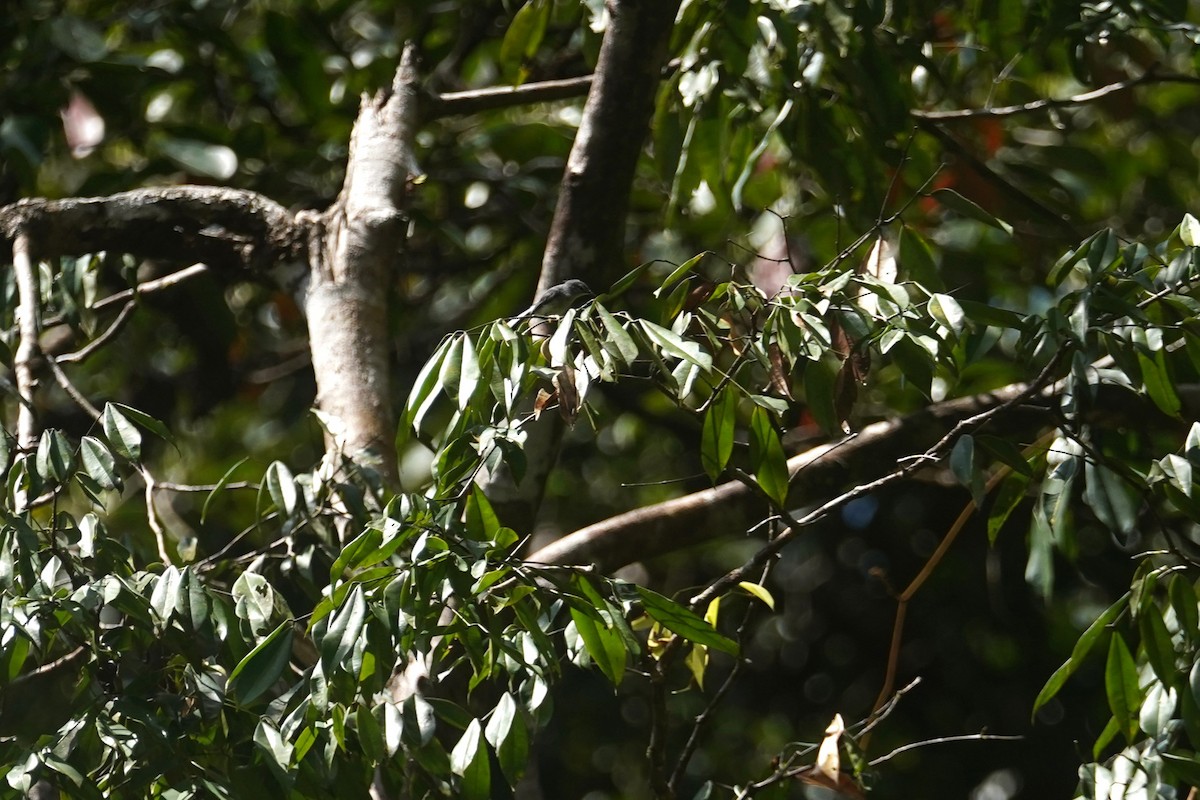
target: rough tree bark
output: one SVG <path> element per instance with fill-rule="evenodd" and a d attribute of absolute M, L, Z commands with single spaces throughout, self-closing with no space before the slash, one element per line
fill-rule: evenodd
<path fill-rule="evenodd" d="M 317 404 L 325 416 L 327 451 L 348 456 L 355 464 L 375 469 L 390 486 L 398 484 L 394 444 L 396 423 L 389 390 L 387 319 L 389 275 L 398 260 L 407 222 L 404 212 L 413 158 L 412 144 L 417 128 L 419 98 L 415 48 L 407 45 L 390 89 L 363 100 L 352 135 L 346 175 L 338 200 L 311 227 L 309 237 L 310 281 L 305 305 L 317 388 Z"/>
<path fill-rule="evenodd" d="M 680 1 L 609 0 L 606 4 L 609 18 L 579 127 L 567 161 L 541 265 L 537 294 L 570 278 L 590 279 L 597 287 L 623 262 L 625 222 L 633 179 L 653 113 L 654 99 L 667 60 L 670 37 Z M 528 436 L 524 446 L 528 469 L 519 483 L 504 468 L 484 477 L 481 484 L 505 523 L 519 530 L 532 530 L 548 476 L 556 460 L 563 427 L 556 415 L 546 415 L 526 428 Z"/>
<path fill-rule="evenodd" d="M 653 112 L 654 99 L 667 58 L 670 36 L 680 4 L 678 0 L 610 0 L 605 4 L 610 17 L 598 58 L 594 79 L 567 163 L 542 263 L 538 292 L 570 278 L 602 280 L 623 262 L 625 221 L 632 181 Z"/>

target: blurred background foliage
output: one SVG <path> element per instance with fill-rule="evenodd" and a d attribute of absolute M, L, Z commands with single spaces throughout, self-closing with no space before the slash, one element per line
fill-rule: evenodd
<path fill-rule="evenodd" d="M 1160 238 L 1200 203 L 1198 85 L 1156 81 L 1085 104 L 1021 114 L 935 121 L 910 112 L 1004 106 L 1076 94 L 1145 75 L 1196 74 L 1197 8 L 1188 2 L 1012 2 L 695 0 L 684 3 L 633 198 L 624 264 L 611 264 L 596 289 L 640 263 L 661 259 L 619 303 L 650 319 L 664 312 L 652 289 L 676 264 L 705 249 L 714 280 L 733 273 L 767 288 L 782 281 L 778 259 L 791 256 L 784 273 L 867 256 L 847 246 L 880 220 L 904 212 L 882 232 L 928 254 L 920 280 L 966 298 L 1022 312 L 1041 311 L 1054 301 L 1044 278 L 1059 255 L 1102 226 L 1130 239 Z M 605 18 L 599 0 L 536 2 L 541 28 L 513 33 L 516 0 L 104 2 L 100 0 L 11 0 L 0 25 L 0 206 L 23 197 L 100 195 L 142 186 L 205 182 L 254 189 L 294 209 L 327 207 L 337 195 L 359 94 L 389 82 L 403 40 L 416 41 L 432 92 L 583 75 L 593 67 Z M 1063 796 L 1106 718 L 1099 663 L 1088 666 L 1030 723 L 1033 696 L 1095 615 L 1128 586 L 1132 563 L 1099 526 L 1080 519 L 1077 559 L 1061 566 L 1054 602 L 1043 604 L 1025 584 L 1022 512 L 991 548 L 977 520 L 913 603 L 900 662 L 902 678 L 924 678 L 880 732 L 873 747 L 980 730 L 1022 734 L 1025 741 L 944 745 L 911 752 L 893 761 L 872 796 L 1006 798 Z M 749 649 L 754 680 L 739 683 L 696 761 L 696 772 L 736 776 L 759 770 L 786 741 L 816 740 L 834 711 L 856 718 L 869 711 L 882 679 L 894 608 L 886 583 L 901 587 L 918 571 L 969 496 L 960 487 L 920 482 L 860 500 L 786 550 L 772 580 L 783 612 L 759 618 Z M 304 470 L 322 452 L 295 280 L 288 277 L 213 275 L 153 298 L 117 341 L 77 371 L 85 392 L 140 408 L 169 422 L 180 446 L 160 453 L 160 476 L 196 483 L 215 480 L 244 458 L 234 477 L 256 478 L 274 458 Z M 516 312 L 531 296 L 559 179 L 580 116 L 582 99 L 431 121 L 418 136 L 418 161 L 427 178 L 415 195 L 404 270 L 394 275 L 395 376 L 400 397 L 443 334 Z M 569 435 L 542 514 L 548 535 L 707 485 L 696 454 L 699 426 L 653 392 L 627 380 L 594 401 L 607 411 L 596 431 L 581 421 Z M 556 694 L 557 709 L 537 766 L 546 796 L 643 797 L 645 694 L 633 679 L 613 693 L 598 674 L 571 673 Z M 723 543 L 646 564 L 644 578 L 662 592 L 691 587 L 740 560 L 752 546 L 731 529 Z M 211 554 L 254 519 L 253 497 L 200 521 L 201 496 L 180 494 L 162 505 Z M 932 399 L 1000 387 L 1018 375 L 1011 347 L 999 346 L 959 375 L 937 374 Z M 898 371 L 882 363 L 861 400 L 857 425 L 925 401 Z M 87 263 L 78 270 L 107 290 L 178 265 Z M 1011 237 L 919 192 L 951 188 L 1014 226 Z M 44 392 L 46 424 L 82 434 L 90 423 L 63 396 Z M 405 442 L 403 468 L 418 479 L 428 470 L 428 452 Z M 804 415 L 794 420 L 798 442 L 821 435 Z M 6 274 L 4 321 L 11 332 L 14 289 Z"/>

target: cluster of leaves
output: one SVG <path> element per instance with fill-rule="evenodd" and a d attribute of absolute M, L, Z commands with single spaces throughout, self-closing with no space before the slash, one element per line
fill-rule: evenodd
<path fill-rule="evenodd" d="M 291 475 L 284 465 L 273 464 L 262 482 L 260 519 L 281 529 L 288 554 L 273 564 L 262 554 L 228 585 L 205 559 L 183 567 L 161 563 L 139 566 L 124 542 L 136 533 L 108 530 L 102 513 L 105 502 L 140 466 L 143 433 L 167 434 L 159 422 L 132 409 L 109 404 L 102 415 L 102 433 L 73 442 L 58 430 L 46 430 L 35 453 L 18 453 L 9 472 L 0 555 L 1 755 L 11 787 L 24 790 L 44 778 L 82 798 L 113 795 L 237 797 L 279 791 L 264 783 L 269 773 L 293 797 L 321 797 L 334 790 L 365 793 L 380 764 L 382 781 L 411 795 L 489 796 L 493 762 L 513 784 L 524 771 L 531 727 L 550 712 L 549 689 L 565 661 L 596 666 L 616 684 L 642 648 L 627 622 L 639 608 L 660 627 L 729 652 L 735 645 L 687 610 L 649 590 L 601 581 L 573 569 L 539 575 L 510 556 L 519 536 L 501 524 L 478 489 L 450 502 L 404 494 L 371 511 L 369 483 Z M 421 665 L 436 665 L 438 685 L 461 683 L 473 700 L 464 707 L 431 695 Z M 415 675 L 407 692 L 392 685 L 393 674 Z M 335 539 L 363 518 L 361 532 L 339 545 Z M 319 541 L 317 519 L 335 546 Z"/>

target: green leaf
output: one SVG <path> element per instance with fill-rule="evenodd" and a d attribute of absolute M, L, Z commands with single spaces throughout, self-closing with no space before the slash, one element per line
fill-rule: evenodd
<path fill-rule="evenodd" d="M 1116 635 L 1111 638 L 1105 672 L 1105 687 L 1110 707 L 1117 722 L 1118 728 L 1129 743 L 1137 737 L 1138 721 L 1136 717 L 1141 705 L 1142 699 L 1138 684 L 1137 666 L 1122 636 Z"/>
<path fill-rule="evenodd" d="M 599 304 L 594 304 L 593 308 L 598 313 L 608 335 L 604 338 L 604 347 L 611 353 L 619 357 L 624 365 L 632 364 L 637 358 L 639 351 L 634 339 L 608 310 Z"/>
<path fill-rule="evenodd" d="M 208 494 L 203 505 L 200 520 L 202 524 L 206 521 L 207 515 L 211 504 L 220 492 L 221 493 L 231 480 L 233 475 L 237 469 L 249 460 L 249 457 L 244 457 L 231 466 L 221 477 Z"/>
<path fill-rule="evenodd" d="M 590 614 L 575 607 L 571 607 L 570 612 L 577 631 L 593 661 L 614 686 L 619 686 L 624 675 L 626 660 L 626 649 L 619 634 L 599 621 Z"/>
<path fill-rule="evenodd" d="M 1157 739 L 1165 734 L 1173 720 L 1174 713 L 1179 701 L 1175 690 L 1171 689 L 1156 681 L 1149 688 L 1139 710 L 1138 723 L 1141 730 Z"/>
<path fill-rule="evenodd" d="M 835 405 L 835 394 L 834 385 L 838 367 L 834 366 L 829 358 L 822 358 L 805 364 L 804 377 L 805 397 L 808 403 L 811 414 L 822 430 L 829 434 L 840 435 L 844 433 Z"/>
<path fill-rule="evenodd" d="M 1166 415 L 1178 418 L 1181 407 L 1181 403 L 1175 390 L 1167 369 L 1164 349 L 1156 350 L 1151 358 L 1139 350 L 1137 354 L 1137 360 L 1141 369 L 1144 388 L 1157 407 Z"/>
<path fill-rule="evenodd" d="M 486 800 L 490 795 L 490 766 L 485 742 L 480 724 L 478 719 L 473 719 L 451 752 L 450 767 L 454 774 L 461 776 L 460 790 L 456 796 L 474 800 Z"/>
<path fill-rule="evenodd" d="M 107 405 L 114 407 L 124 416 L 142 428 L 174 446 L 175 441 L 165 424 L 153 417 L 139 410 L 120 403 L 111 403 Z"/>
<path fill-rule="evenodd" d="M 295 479 L 286 465 L 279 461 L 270 463 L 265 475 L 265 485 L 275 506 L 286 515 L 290 515 L 295 511 L 299 497 Z"/>
<path fill-rule="evenodd" d="M 1175 613 L 1179 628 L 1188 642 L 1193 644 L 1200 640 L 1200 604 L 1198 604 L 1195 590 L 1190 580 L 1183 575 L 1177 574 L 1172 577 L 1168 589 L 1171 605 Z"/>
<path fill-rule="evenodd" d="M 515 82 L 520 83 L 523 79 L 525 62 L 535 55 L 544 36 L 549 20 L 552 3 L 547 0 L 529 0 L 515 15 L 506 32 L 500 48 L 500 62 L 505 68 L 506 74 L 519 76 Z"/>
<path fill-rule="evenodd" d="M 288 664 L 292 649 L 293 624 L 290 620 L 282 623 L 239 662 L 230 675 L 227 684 L 227 692 L 235 697 L 243 704 L 248 704 L 260 696 L 278 681 Z"/>
<path fill-rule="evenodd" d="M 664 596 L 644 587 L 637 586 L 636 590 L 649 617 L 674 633 L 692 642 L 710 647 L 735 656 L 738 651 L 738 645 L 732 640 L 720 634 L 707 622 L 685 607 Z"/>
<path fill-rule="evenodd" d="M 657 298 L 668 292 L 671 288 L 693 270 L 698 263 L 707 255 L 709 255 L 709 251 L 704 251 L 685 261 L 673 270 L 653 294 Z"/>
<path fill-rule="evenodd" d="M 469 537 L 477 541 L 489 541 L 494 539 L 501 526 L 499 521 L 490 503 L 480 487 L 474 483 L 467 498 L 465 513 L 466 530 Z"/>
<path fill-rule="evenodd" d="M 1132 493 L 1116 473 L 1104 465 L 1088 460 L 1085 465 L 1085 483 L 1084 499 L 1100 521 L 1112 531 L 1126 535 L 1130 534 L 1136 526 L 1138 509 Z"/>
<path fill-rule="evenodd" d="M 480 366 L 474 346 L 469 335 L 463 333 L 462 340 L 462 353 L 457 396 L 459 410 L 466 409 L 470 404 L 480 380 Z"/>
<path fill-rule="evenodd" d="M 1021 473 L 1013 472 L 1002 480 L 994 498 L 988 518 L 988 542 L 994 544 L 1003 526 L 1012 513 L 1026 496 L 1026 490 L 1030 481 L 1030 476 Z"/>
<path fill-rule="evenodd" d="M 358 640 L 362 634 L 366 618 L 366 605 L 361 584 L 356 584 L 351 592 L 330 621 L 327 629 L 319 644 L 324 675 L 332 676 L 336 669 L 342 668 L 357 678 L 357 669 L 347 669 L 343 663 L 348 655 L 352 653 Z"/>
<path fill-rule="evenodd" d="M 712 357 L 696 343 L 682 338 L 670 330 L 643 319 L 638 322 L 651 342 L 660 348 L 663 353 L 688 361 L 706 371 L 712 369 Z"/>
<path fill-rule="evenodd" d="M 984 483 L 981 470 L 977 467 L 975 457 L 975 441 L 971 435 L 963 435 L 955 442 L 949 457 L 949 467 L 956 480 L 971 492 L 974 503 L 978 506 L 982 506 Z"/>
<path fill-rule="evenodd" d="M 54 429 L 49 429 L 42 432 L 39 441 L 36 457 L 36 468 L 39 474 L 47 478 L 51 478 L 57 483 L 62 484 L 73 472 L 73 456 L 70 444 L 66 437 L 59 431 Z"/>
<path fill-rule="evenodd" d="M 928 305 L 929 313 L 938 323 L 952 331 L 957 336 L 961 335 L 965 329 L 966 317 L 963 309 L 955 298 L 947 294 L 938 293 L 931 296 Z"/>
<path fill-rule="evenodd" d="M 750 429 L 750 459 L 752 471 L 759 486 L 775 505 L 782 508 L 786 505 L 788 491 L 789 477 L 787 463 L 778 434 L 768 413 L 759 406 L 752 411 Z"/>
<path fill-rule="evenodd" d="M 456 339 L 452 337 L 445 337 L 432 357 L 424 365 L 415 380 L 406 405 L 406 416 L 408 424 L 419 433 L 423 433 L 423 423 L 441 394 L 442 384 L 441 376 L 442 366 Z"/>
<path fill-rule="evenodd" d="M 108 403 L 105 407 L 102 417 L 102 425 L 107 440 L 116 454 L 129 461 L 137 462 L 140 457 L 141 451 L 142 435 L 135 425 L 119 410 L 118 405 L 113 403 Z"/>
<path fill-rule="evenodd" d="M 515 786 L 525 772 L 529 748 L 529 737 L 525 723 L 516 702 L 511 694 L 506 692 L 501 698 L 492 713 L 485 730 L 486 739 L 496 753 L 501 769 L 511 785 Z"/>
<path fill-rule="evenodd" d="M 1003 231 L 1011 236 L 1013 230 L 1010 224 L 1001 220 L 983 209 L 967 198 L 952 189 L 941 188 L 930 192 L 929 196 L 934 198 L 943 206 L 961 215 L 983 223 Z"/>
<path fill-rule="evenodd" d="M 1070 657 L 1051 677 L 1036 698 L 1033 707 L 1034 713 L 1057 694 L 1069 676 L 1077 670 L 1093 647 L 1108 632 L 1108 626 L 1118 618 L 1127 608 L 1131 593 L 1127 592 L 1097 617 L 1081 635 L 1077 641 Z"/>
<path fill-rule="evenodd" d="M 1178 671 L 1175 663 L 1176 655 L 1171 635 L 1156 605 L 1152 603 L 1138 616 L 1139 629 L 1146 658 L 1160 681 L 1168 686 L 1173 686 L 1178 678 Z"/>
<path fill-rule="evenodd" d="M 736 393 L 732 385 L 727 385 L 710 403 L 703 420 L 701 443 L 701 459 L 704 470 L 714 483 L 718 480 L 728 462 L 733 450 L 737 405 Z"/>
<path fill-rule="evenodd" d="M 1194 752 L 1188 751 L 1176 752 L 1178 753 L 1166 752 L 1159 754 L 1171 779 L 1167 782 L 1176 784 L 1183 783 L 1193 786 L 1200 786 L 1200 757 Z"/>
<path fill-rule="evenodd" d="M 115 459 L 107 447 L 97 439 L 90 436 L 84 436 L 80 442 L 80 458 L 83 471 L 103 489 L 108 490 L 114 490 L 121 487 L 122 482 L 116 471 Z"/>

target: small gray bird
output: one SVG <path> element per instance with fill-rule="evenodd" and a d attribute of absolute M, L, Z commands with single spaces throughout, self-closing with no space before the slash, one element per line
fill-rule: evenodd
<path fill-rule="evenodd" d="M 562 315 L 580 298 L 593 296 L 592 290 L 582 281 L 577 279 L 568 279 L 545 290 L 537 297 L 531 306 L 513 319 Z"/>

